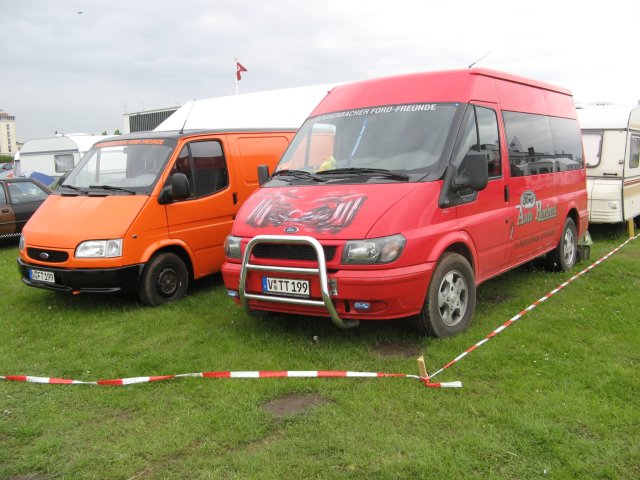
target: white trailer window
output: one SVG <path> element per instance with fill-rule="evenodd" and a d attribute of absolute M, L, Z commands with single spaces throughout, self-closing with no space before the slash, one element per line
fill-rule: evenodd
<path fill-rule="evenodd" d="M 55 173 L 64 173 L 68 172 L 72 170 L 74 166 L 74 158 L 73 154 L 60 154 L 54 155 Z"/>
<path fill-rule="evenodd" d="M 582 136 L 587 168 L 592 168 L 598 166 L 601 160 L 601 151 L 603 132 L 601 131 L 592 131 L 588 132 L 583 132 Z"/>
<path fill-rule="evenodd" d="M 629 168 L 638 168 L 640 165 L 640 135 L 632 135 L 631 138 L 630 145 Z"/>

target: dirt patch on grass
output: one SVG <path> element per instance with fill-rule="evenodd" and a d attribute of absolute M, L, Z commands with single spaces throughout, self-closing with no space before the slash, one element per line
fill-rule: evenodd
<path fill-rule="evenodd" d="M 330 403 L 330 401 L 325 399 L 320 394 L 290 394 L 270 401 L 263 405 L 264 410 L 276 418 L 281 418 L 310 411 L 317 406 Z"/>
<path fill-rule="evenodd" d="M 384 342 L 371 347 L 371 350 L 378 355 L 385 357 L 401 356 L 402 357 L 417 357 L 422 353 L 423 345 L 407 343 L 400 342 Z"/>
<path fill-rule="evenodd" d="M 490 293 L 486 293 L 478 296 L 478 302 L 486 303 L 488 304 L 497 305 L 509 301 L 511 297 L 507 295 L 499 293 L 492 292 Z"/>

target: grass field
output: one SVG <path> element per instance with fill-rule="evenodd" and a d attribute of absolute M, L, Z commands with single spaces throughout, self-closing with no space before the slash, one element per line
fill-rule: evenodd
<path fill-rule="evenodd" d="M 640 479 L 640 317 L 638 305 L 640 286 L 640 238 L 624 248 L 437 377 L 437 381 L 462 380 L 463 389 L 428 389 L 412 379 L 221 379 L 187 378 L 120 387 L 40 384 L 0 381 L 0 478 L 16 479 L 103 478 L 128 479 L 313 478 Z M 445 341 L 419 337 L 406 322 L 370 322 L 354 330 L 340 331 L 329 320 L 291 317 L 249 318 L 229 300 L 219 275 L 196 284 L 183 301 L 157 308 L 145 308 L 125 296 L 66 296 L 23 286 L 16 269 L 16 244 L 0 244 L 0 284 L 2 288 L 0 323 L 0 375 L 27 375 L 92 380 L 222 370 L 343 370 L 418 374 L 416 356 L 423 355 L 432 373 L 571 275 L 545 271 L 534 262 L 479 286 L 477 313 L 469 331 Z M 593 231 L 592 262 L 626 240 L 622 229 L 600 228 Z M 306 403 L 302 413 L 274 414 L 274 404 L 291 408 Z"/>

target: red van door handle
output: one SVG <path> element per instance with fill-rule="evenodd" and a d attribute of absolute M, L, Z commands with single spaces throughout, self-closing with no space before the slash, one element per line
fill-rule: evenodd
<path fill-rule="evenodd" d="M 510 198 L 510 192 L 509 187 L 508 185 L 504 187 L 504 200 L 505 202 L 509 202 Z"/>

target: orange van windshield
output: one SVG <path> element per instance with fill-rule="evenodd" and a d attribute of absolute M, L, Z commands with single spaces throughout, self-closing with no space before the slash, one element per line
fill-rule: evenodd
<path fill-rule="evenodd" d="M 446 143 L 450 135 L 456 113 L 460 108 L 460 104 L 448 103 L 421 103 L 405 105 L 391 105 L 328 113 L 308 119 L 297 134 L 278 165 L 276 171 L 297 170 L 312 173 L 350 171 L 357 169 L 382 169 L 408 176 L 415 174 L 420 178 L 437 169 Z"/>
<path fill-rule="evenodd" d="M 163 170 L 170 155 L 173 150 L 175 142 L 164 139 L 131 139 L 102 142 L 98 143 L 89 151 L 72 171 L 62 185 L 72 191 L 76 191 L 109 194 L 149 194 Z"/>

